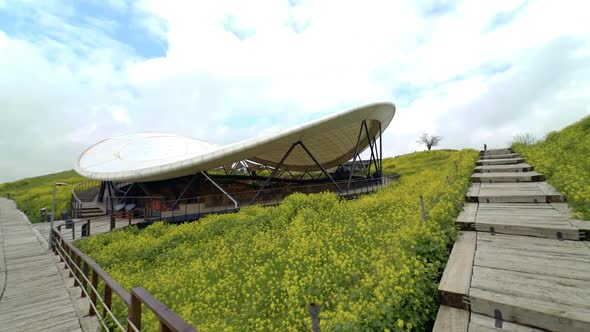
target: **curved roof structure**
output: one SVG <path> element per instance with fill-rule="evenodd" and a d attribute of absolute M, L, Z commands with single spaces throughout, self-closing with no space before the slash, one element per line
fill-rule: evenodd
<path fill-rule="evenodd" d="M 380 133 L 386 129 L 395 114 L 395 106 L 391 103 L 376 103 L 328 116 L 282 132 L 259 137 L 228 145 L 220 146 L 173 134 L 159 133 L 138 133 L 119 136 L 104 140 L 90 147 L 82 153 L 75 165 L 75 171 L 86 178 L 108 181 L 152 181 L 168 179 L 188 175 L 226 165 L 242 160 L 250 160 L 270 166 L 276 166 L 291 146 L 300 140 L 326 168 L 334 167 L 353 158 L 362 121 L 366 121 L 369 134 L 373 141 Z M 296 147 L 284 162 L 283 167 L 295 171 L 317 171 L 317 166 L 301 147 Z M 370 145 L 364 133 L 359 148 L 361 152 Z"/>

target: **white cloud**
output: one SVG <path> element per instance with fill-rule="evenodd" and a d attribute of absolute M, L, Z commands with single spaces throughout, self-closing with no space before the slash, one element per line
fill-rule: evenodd
<path fill-rule="evenodd" d="M 417 150 L 415 140 L 423 131 L 444 136 L 442 147 L 473 147 L 506 145 L 515 133 L 529 131 L 538 136 L 561 127 L 589 113 L 590 27 L 583 13 L 588 13 L 584 3 L 541 1 L 449 2 L 371 1 L 360 3 L 336 1 L 301 1 L 292 6 L 286 1 L 215 1 L 146 1 L 131 3 L 111 1 L 115 9 L 129 12 L 149 32 L 167 42 L 166 55 L 148 60 L 136 54 L 130 46 L 110 37 L 115 25 L 107 19 L 103 30 L 100 19 L 90 20 L 95 28 L 75 26 L 61 18 L 77 14 L 69 5 L 59 12 L 61 2 L 49 3 L 35 10 L 47 31 L 33 37 L 0 35 L 0 111 L 5 118 L 0 135 L 0 152 L 18 157 L 0 162 L 0 181 L 70 168 L 79 153 L 90 144 L 114 134 L 149 130 L 174 132 L 221 144 L 283 129 L 322 115 L 379 100 L 394 100 L 399 110 L 384 138 L 386 156 Z"/>

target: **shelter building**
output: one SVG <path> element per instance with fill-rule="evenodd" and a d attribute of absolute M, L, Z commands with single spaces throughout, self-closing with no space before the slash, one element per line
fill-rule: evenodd
<path fill-rule="evenodd" d="M 311 193 L 331 190 L 344 197 L 348 197 L 375 190 L 393 179 L 382 177 L 382 135 L 396 113 L 394 103 L 375 103 L 325 117 L 288 130 L 224 146 L 220 146 L 173 134 L 150 132 L 123 135 L 104 140 L 91 146 L 81 154 L 75 165 L 76 172 L 89 179 L 74 188 L 72 194 L 72 205 L 74 217 L 86 217 L 91 213 L 100 214 L 130 215 L 147 220 L 163 219 L 173 222 L 197 219 L 207 214 L 237 211 L 240 207 L 255 204 L 277 204 L 293 192 Z M 368 159 L 360 160 L 360 154 L 367 150 Z"/>

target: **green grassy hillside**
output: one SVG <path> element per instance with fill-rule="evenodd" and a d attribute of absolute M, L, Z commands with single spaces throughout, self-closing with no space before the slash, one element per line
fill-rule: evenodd
<path fill-rule="evenodd" d="M 566 196 L 568 204 L 574 208 L 574 217 L 590 220 L 590 117 L 586 117 L 578 122 L 565 128 L 561 131 L 549 133 L 544 140 L 532 145 L 518 144 L 513 144 L 512 148 L 526 159 L 528 163 L 534 166 L 536 170 L 544 174 L 549 183 Z"/>
<path fill-rule="evenodd" d="M 461 208 L 477 154 L 471 150 L 451 152 L 432 151 L 398 157 L 386 167 L 404 174 L 401 180 L 378 192 L 355 200 L 341 201 L 332 193 L 308 195 L 294 194 L 277 207 L 248 207 L 235 214 L 213 215 L 196 222 L 176 226 L 157 223 L 141 231 L 134 227 L 81 240 L 76 244 L 94 259 L 127 289 L 141 285 L 201 331 L 309 331 L 311 327 L 307 306 L 312 302 L 320 305 L 321 331 L 421 331 L 427 329 L 437 313 L 436 287 L 456 234 L 455 219 Z M 418 195 L 424 196 L 429 218 L 426 223 L 422 219 Z M 152 317 L 145 327 L 149 330 L 157 330 L 156 320 Z M 119 302 L 118 314 L 124 316 L 123 306 Z M 459 165 L 459 172 L 455 172 L 454 161 Z M 447 175 L 454 181 L 447 185 Z M 411 171 L 411 164 L 417 171 Z"/>
<path fill-rule="evenodd" d="M 457 151 L 449 150 L 434 150 L 432 151 L 426 151 L 403 155 L 392 158 L 387 158 L 383 160 L 383 171 L 384 175 L 390 175 L 394 173 L 398 173 L 402 175 L 410 175 L 429 169 L 436 169 L 440 167 L 444 167 L 454 155 L 456 155 Z"/>
<path fill-rule="evenodd" d="M 69 210 L 72 186 L 85 180 L 72 170 L 58 173 L 41 176 L 22 179 L 14 182 L 0 184 L 0 194 L 5 198 L 8 191 L 12 198 L 16 203 L 19 209 L 25 213 L 33 223 L 40 222 L 40 209 L 45 207 L 49 213 L 51 212 L 52 190 L 54 182 L 65 182 L 69 186 L 59 187 L 56 196 L 56 216 L 60 216 L 62 210 Z"/>

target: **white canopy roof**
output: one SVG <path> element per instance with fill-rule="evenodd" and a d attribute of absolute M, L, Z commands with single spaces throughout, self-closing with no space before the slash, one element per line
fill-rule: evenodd
<path fill-rule="evenodd" d="M 300 140 L 322 164 L 326 168 L 334 167 L 353 158 L 359 131 L 362 121 L 366 120 L 371 140 L 379 136 L 379 123 L 383 132 L 395 115 L 395 106 L 391 103 L 376 103 L 322 118 L 288 130 L 224 146 L 220 146 L 173 134 L 159 133 L 138 133 L 119 136 L 104 140 L 92 146 L 82 153 L 75 165 L 75 171 L 86 178 L 109 181 L 151 181 L 167 179 L 188 175 L 226 165 L 242 160 L 250 160 L 271 166 L 276 166 L 291 146 Z M 317 166 L 299 145 L 291 153 L 283 164 L 288 170 L 303 171 L 317 170 Z M 364 133 L 358 151 L 362 151 L 370 145 Z"/>

